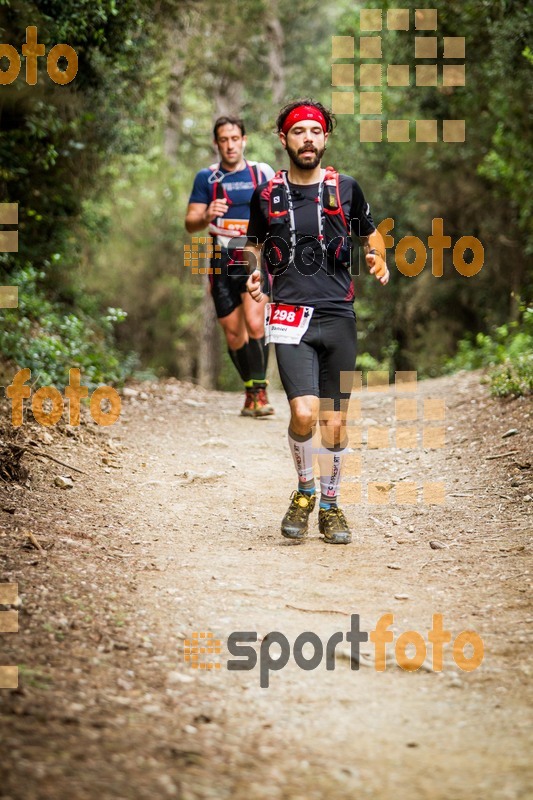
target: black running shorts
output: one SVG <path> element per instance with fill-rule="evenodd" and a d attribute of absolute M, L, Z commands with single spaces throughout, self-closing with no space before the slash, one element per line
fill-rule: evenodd
<path fill-rule="evenodd" d="M 210 264 L 212 272 L 209 276 L 210 286 L 217 317 L 222 318 L 233 312 L 242 302 L 241 295 L 247 293 L 246 284 L 248 277 L 245 267 L 241 265 L 234 265 L 234 261 L 243 262 L 242 251 L 229 250 L 223 248 L 219 259 L 211 259 Z M 265 277 L 263 277 L 263 292 L 268 293 Z M 220 273 L 215 272 L 220 269 Z"/>
<path fill-rule="evenodd" d="M 340 384 L 340 372 L 355 370 L 357 343 L 356 322 L 355 317 L 313 315 L 309 327 L 299 344 L 275 344 L 277 362 L 282 383 L 289 400 L 296 397 L 310 395 L 322 398 L 333 398 L 335 411 L 340 409 L 340 400 L 348 400 L 351 392 L 342 392 Z"/>

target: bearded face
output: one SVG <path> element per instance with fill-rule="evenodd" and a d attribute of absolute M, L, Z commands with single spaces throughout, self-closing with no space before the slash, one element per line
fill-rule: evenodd
<path fill-rule="evenodd" d="M 289 156 L 294 165 L 303 170 L 314 170 L 320 163 L 325 151 L 325 147 L 318 148 L 310 142 L 306 142 L 301 146 L 293 149 L 287 140 L 286 149 Z"/>

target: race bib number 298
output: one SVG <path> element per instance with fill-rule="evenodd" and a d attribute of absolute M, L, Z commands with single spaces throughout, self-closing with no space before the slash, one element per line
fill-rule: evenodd
<path fill-rule="evenodd" d="M 285 304 L 270 303 L 265 306 L 265 335 L 267 343 L 273 342 L 279 344 L 283 343 L 290 344 L 298 344 L 301 340 L 309 325 L 313 311 L 313 307 L 301 306 L 296 306 Z"/>

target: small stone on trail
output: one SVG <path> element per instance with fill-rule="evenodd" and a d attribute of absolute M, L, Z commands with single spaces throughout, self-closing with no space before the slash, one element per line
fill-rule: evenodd
<path fill-rule="evenodd" d="M 197 728 L 191 725 L 185 725 L 183 729 L 184 732 L 186 733 L 193 734 L 197 733 Z"/>
<path fill-rule="evenodd" d="M 74 484 L 72 480 L 69 476 L 56 476 L 54 480 L 54 484 L 59 487 L 64 489 L 73 488 Z"/>
<path fill-rule="evenodd" d="M 178 796 L 178 788 L 169 775 L 163 774 L 157 775 L 157 781 L 162 788 L 169 796 Z"/>
<path fill-rule="evenodd" d="M 430 547 L 435 550 L 442 549 L 446 549 L 447 545 L 436 540 L 433 540 L 429 542 Z"/>
<path fill-rule="evenodd" d="M 395 563 L 391 564 L 387 564 L 387 568 L 395 570 L 400 570 L 401 568 L 402 567 L 398 564 Z"/>
<path fill-rule="evenodd" d="M 168 673 L 167 680 L 169 684 L 182 683 L 190 683 L 194 681 L 194 679 L 192 676 L 175 671 L 173 671 Z"/>
<path fill-rule="evenodd" d="M 392 516 L 391 518 L 393 525 L 401 525 L 402 521 L 400 517 L 396 516 Z"/>
<path fill-rule="evenodd" d="M 508 438 L 515 435 L 519 433 L 518 429 L 512 428 L 507 431 L 503 434 L 501 438 L 504 439 Z"/>
<path fill-rule="evenodd" d="M 204 473 L 198 473 L 191 470 L 186 470 L 183 474 L 182 472 L 183 477 L 187 483 L 200 482 L 212 482 L 217 480 L 220 478 L 225 476 L 225 472 L 220 472 L 209 470 Z"/>
<path fill-rule="evenodd" d="M 144 705 L 141 709 L 143 713 L 150 715 L 159 715 L 161 712 L 161 707 L 157 704 L 146 704 L 148 705 Z"/>
<path fill-rule="evenodd" d="M 394 597 L 398 600 L 405 600 L 409 599 L 409 595 L 405 594 L 395 594 Z"/>

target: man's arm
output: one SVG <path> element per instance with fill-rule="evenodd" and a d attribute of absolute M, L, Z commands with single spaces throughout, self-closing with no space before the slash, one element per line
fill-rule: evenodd
<path fill-rule="evenodd" d="M 386 263 L 386 249 L 384 240 L 381 233 L 377 230 L 370 211 L 370 205 L 365 201 L 361 186 L 352 178 L 352 195 L 350 213 L 350 233 L 357 235 L 365 253 L 365 259 L 371 273 L 384 285 L 388 284 L 389 272 Z M 358 222 L 356 229 L 352 227 L 354 222 Z"/>
<path fill-rule="evenodd" d="M 247 264 L 247 270 L 250 276 L 246 285 L 248 291 L 254 300 L 260 302 L 263 295 L 261 288 L 261 254 L 263 243 L 268 235 L 268 228 L 266 220 L 261 209 L 260 194 L 259 187 L 255 189 L 250 202 L 250 217 L 248 229 L 248 240 L 243 252 L 243 256 Z"/>
<path fill-rule="evenodd" d="M 370 270 L 370 273 L 375 275 L 378 280 L 384 285 L 388 283 L 390 275 L 386 262 L 386 250 L 384 240 L 380 232 L 376 229 L 370 235 L 360 237 L 361 242 L 365 253 L 365 259 Z"/>
<path fill-rule="evenodd" d="M 228 209 L 228 203 L 223 199 L 216 199 L 208 205 L 204 203 L 189 203 L 186 214 L 185 221 L 185 228 L 190 233 L 195 233 L 205 228 L 216 218 L 225 214 Z"/>
<path fill-rule="evenodd" d="M 249 276 L 246 285 L 247 290 L 253 299 L 258 303 L 262 300 L 263 293 L 261 287 L 261 270 L 260 266 L 262 245 L 258 244 L 251 244 L 249 241 L 243 250 L 243 257 L 247 264 L 247 269 Z"/>
<path fill-rule="evenodd" d="M 202 170 L 196 174 L 193 185 L 185 218 L 185 224 L 186 230 L 190 233 L 195 233 L 207 227 L 216 217 L 224 215 L 228 209 L 228 205 L 224 199 L 213 199 L 213 188 L 209 183 L 210 169 Z"/>

